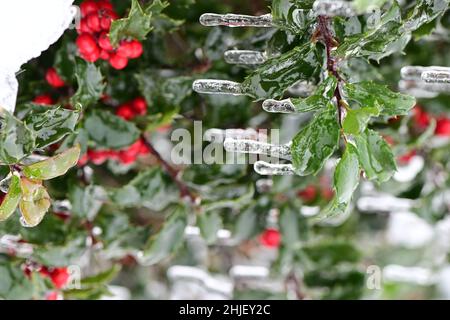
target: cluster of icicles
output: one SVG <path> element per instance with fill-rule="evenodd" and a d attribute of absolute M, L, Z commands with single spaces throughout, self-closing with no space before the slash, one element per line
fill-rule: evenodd
<path fill-rule="evenodd" d="M 450 68 L 442 67 L 432 67 L 408 66 L 401 70 L 402 79 L 399 84 L 399 89 L 403 92 L 419 97 L 433 97 L 441 93 L 450 91 Z M 226 151 L 261 155 L 265 155 L 289 161 L 291 160 L 290 143 L 282 145 L 275 145 L 257 140 L 247 136 L 245 132 L 241 135 L 237 134 L 225 136 L 224 147 Z M 249 27 L 268 28 L 275 27 L 272 15 L 268 14 L 257 16 L 234 14 L 223 14 L 205 13 L 200 18 L 200 23 L 205 26 Z M 193 91 L 203 94 L 245 95 L 245 89 L 241 83 L 226 80 L 214 79 L 200 79 L 193 82 Z M 318 15 L 350 17 L 358 14 L 351 2 L 336 0 L 317 0 L 313 6 L 313 13 Z M 230 64 L 247 65 L 261 65 L 270 58 L 266 52 L 247 50 L 229 50 L 223 53 L 225 61 Z M 269 163 L 264 161 L 256 161 L 253 168 L 260 175 L 295 175 L 292 164 Z M 263 102 L 262 107 L 266 112 L 292 114 L 297 112 L 290 99 L 279 100 L 268 99 Z M 309 96 L 314 92 L 315 86 L 310 83 L 302 81 L 289 88 L 287 92 L 293 96 Z M 228 130 L 222 132 L 230 132 Z"/>

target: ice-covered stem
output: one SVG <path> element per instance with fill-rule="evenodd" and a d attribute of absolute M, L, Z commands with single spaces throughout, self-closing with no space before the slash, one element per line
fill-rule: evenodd
<path fill-rule="evenodd" d="M 156 158 L 158 162 L 163 168 L 175 183 L 179 189 L 181 198 L 188 198 L 193 205 L 197 205 L 200 199 L 196 195 L 192 193 L 188 186 L 179 178 L 179 170 L 176 169 L 167 162 L 148 140 L 143 134 L 141 137 L 143 142 L 150 151 L 152 155 Z"/>
<path fill-rule="evenodd" d="M 335 39 L 331 30 L 330 19 L 328 16 L 318 15 L 318 35 L 322 41 L 325 46 L 326 51 L 327 63 L 327 68 L 328 72 L 334 76 L 338 81 L 338 83 L 334 92 L 334 96 L 337 100 L 338 116 L 339 125 L 340 125 L 342 129 L 342 124 L 345 113 L 345 102 L 341 94 L 340 89 L 340 85 L 344 83 L 344 79 L 340 75 L 338 71 L 337 62 L 336 58 L 332 54 L 333 49 L 337 47 L 339 42 Z"/>

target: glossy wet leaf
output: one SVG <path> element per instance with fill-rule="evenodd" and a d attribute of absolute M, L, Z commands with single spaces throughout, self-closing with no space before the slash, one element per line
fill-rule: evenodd
<path fill-rule="evenodd" d="M 95 185 L 91 185 L 84 187 L 74 184 L 69 190 L 68 197 L 72 205 L 72 209 L 71 212 L 78 217 L 89 220 L 90 221 L 94 220 L 101 208 L 104 202 L 108 200 L 107 194 L 104 188 L 100 186 Z"/>
<path fill-rule="evenodd" d="M 311 9 L 313 1 L 284 0 L 273 0 L 271 6 L 273 20 L 275 25 L 282 29 L 286 29 L 292 32 L 297 34 L 306 32 L 309 25 L 315 18 L 311 15 L 309 15 L 309 10 L 303 10 L 306 9 Z"/>
<path fill-rule="evenodd" d="M 36 148 L 44 148 L 59 141 L 67 135 L 73 132 L 77 123 L 80 113 L 76 111 L 60 108 L 44 109 L 38 110 L 34 109 L 25 117 L 24 121 L 28 127 L 34 131 L 36 135 Z"/>
<path fill-rule="evenodd" d="M 407 19 L 405 24 L 406 30 L 414 31 L 418 29 L 424 25 L 429 23 L 435 20 L 439 16 L 443 14 L 448 8 L 449 4 L 449 0 L 419 0 L 410 10 L 407 14 Z M 430 32 L 433 29 L 429 29 Z"/>
<path fill-rule="evenodd" d="M 23 170 L 23 174 L 27 177 L 31 179 L 38 180 L 47 180 L 52 179 L 65 174 L 69 169 L 76 165 L 80 155 L 80 146 L 76 144 L 76 146 L 65 151 L 57 155 L 44 160 L 24 167 Z"/>
<path fill-rule="evenodd" d="M 23 196 L 21 201 L 20 201 L 19 205 L 23 220 L 27 227 L 35 227 L 41 222 L 51 205 L 50 197 L 45 187 L 43 186 L 41 181 L 33 181 L 26 178 L 21 178 L 21 187 Z"/>
<path fill-rule="evenodd" d="M 31 130 L 21 121 L 8 112 L 3 110 L 0 114 L 0 162 L 7 164 L 14 164 L 23 158 L 29 155 L 34 151 L 36 138 L 35 133 Z"/>
<path fill-rule="evenodd" d="M 330 76 L 320 84 L 312 95 L 307 98 L 291 98 L 290 100 L 294 106 L 297 112 L 308 112 L 326 108 L 329 102 L 332 98 L 337 85 L 337 80 L 334 76 Z"/>
<path fill-rule="evenodd" d="M 22 197 L 22 192 L 20 184 L 20 176 L 16 173 L 12 175 L 10 183 L 8 192 L 3 200 L 0 205 L 0 221 L 4 221 L 10 217 L 15 211 Z"/>
<path fill-rule="evenodd" d="M 208 244 L 213 244 L 217 239 L 217 232 L 221 229 L 223 225 L 222 220 L 218 212 L 210 212 L 202 214 L 198 218 L 198 223 L 200 230 L 202 236 Z"/>
<path fill-rule="evenodd" d="M 345 152 L 336 167 L 334 175 L 334 186 L 336 193 L 336 198 L 339 203 L 348 203 L 351 199 L 354 192 L 359 183 L 360 177 L 360 170 L 358 156 L 358 152 L 353 144 L 347 143 Z"/>
<path fill-rule="evenodd" d="M 407 115 L 409 111 L 413 108 L 416 103 L 416 99 L 414 97 L 394 92 L 387 88 L 387 86 L 378 84 L 371 81 L 352 84 L 347 83 L 344 87 L 344 93 L 349 99 L 358 103 L 362 109 L 369 108 L 365 111 L 360 111 L 364 113 L 376 115 L 376 109 L 379 109 L 381 114 L 388 116 Z"/>
<path fill-rule="evenodd" d="M 293 163 L 296 173 L 303 176 L 317 173 L 323 166 L 326 160 L 333 154 L 337 147 L 339 139 L 339 127 L 337 121 L 337 114 L 336 109 L 330 102 L 326 109 L 316 114 L 311 122 L 297 134 L 293 141 L 291 149 L 292 153 Z"/>
<path fill-rule="evenodd" d="M 376 106 L 372 107 L 366 107 L 358 109 L 352 109 L 348 110 L 346 116 L 344 120 L 343 125 L 344 132 L 348 134 L 352 134 L 356 135 L 362 132 L 366 129 L 367 125 L 372 117 L 379 115 L 379 108 Z"/>
<path fill-rule="evenodd" d="M 317 48 L 315 44 L 307 43 L 305 45 L 295 48 L 288 52 L 278 57 L 269 60 L 262 65 L 246 78 L 242 85 L 245 92 L 250 96 L 258 100 L 262 99 L 275 98 L 280 97 L 287 88 L 299 81 L 303 80 L 308 81 L 314 81 L 320 72 L 322 59 L 321 53 L 318 46 Z"/>
<path fill-rule="evenodd" d="M 141 259 L 141 262 L 145 265 L 153 265 L 170 256 L 178 250 L 183 243 L 184 235 L 184 231 L 187 225 L 186 212 L 180 208 L 175 210 L 165 223 L 160 231 L 157 232 L 149 241 Z"/>
<path fill-rule="evenodd" d="M 358 153 L 359 162 L 365 173 L 366 177 L 370 180 L 375 180 L 382 182 L 389 180 L 396 170 L 396 163 L 391 149 L 385 140 L 377 133 L 371 130 L 366 130 L 363 134 L 354 137 Z"/>
<path fill-rule="evenodd" d="M 96 103 L 102 96 L 103 92 L 105 88 L 104 80 L 100 70 L 95 64 L 86 62 L 80 59 L 77 59 L 76 68 L 76 75 L 77 83 L 78 87 L 76 93 L 72 96 L 71 100 L 71 104 L 75 106 L 79 104 L 84 109 Z"/>
<path fill-rule="evenodd" d="M 107 111 L 99 110 L 94 110 L 86 116 L 84 127 L 91 141 L 95 142 L 98 149 L 120 149 L 128 146 L 134 143 L 138 139 L 140 132 L 134 123 L 125 120 Z"/>
<path fill-rule="evenodd" d="M 126 18 L 119 19 L 112 22 L 109 35 L 111 40 L 112 45 L 115 46 L 122 40 L 128 38 L 132 38 L 138 40 L 145 40 L 146 36 L 153 28 L 151 24 L 152 20 L 152 13 L 146 13 L 137 0 L 132 0 L 131 10 Z"/>

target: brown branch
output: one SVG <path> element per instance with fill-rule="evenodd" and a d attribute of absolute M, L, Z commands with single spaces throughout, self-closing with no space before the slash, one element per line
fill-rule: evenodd
<path fill-rule="evenodd" d="M 199 199 L 179 177 L 179 171 L 170 165 L 167 161 L 163 159 L 161 155 L 147 139 L 143 134 L 141 137 L 144 143 L 158 162 L 161 165 L 177 186 L 180 192 L 180 196 L 183 198 L 189 198 L 192 204 L 198 205 L 198 199 Z"/>

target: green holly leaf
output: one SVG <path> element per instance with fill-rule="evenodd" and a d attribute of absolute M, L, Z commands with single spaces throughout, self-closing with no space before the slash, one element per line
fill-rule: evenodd
<path fill-rule="evenodd" d="M 369 109 L 360 113 L 370 114 L 371 113 L 376 114 L 376 109 L 380 109 L 380 114 L 388 116 L 407 115 L 416 103 L 415 97 L 393 92 L 384 85 L 377 84 L 371 81 L 367 81 L 354 84 L 346 83 L 343 88 L 344 92 L 348 99 L 352 100 L 358 103 L 362 109 Z"/>
<path fill-rule="evenodd" d="M 44 109 L 40 108 L 40 110 L 33 109 L 24 119 L 25 124 L 36 133 L 36 148 L 44 148 L 59 141 L 67 135 L 73 132 L 79 118 L 80 112 L 59 108 Z"/>
<path fill-rule="evenodd" d="M 91 141 L 95 142 L 98 149 L 120 149 L 128 146 L 134 143 L 138 139 L 140 132 L 134 123 L 125 120 L 107 111 L 99 110 L 94 110 L 86 115 L 84 127 Z"/>
<path fill-rule="evenodd" d="M 305 99 L 299 98 L 291 98 L 290 101 L 294 106 L 297 112 L 308 112 L 317 110 L 325 108 L 329 102 L 332 98 L 337 85 L 337 80 L 334 76 L 330 76 L 320 84 L 312 95 Z"/>
<path fill-rule="evenodd" d="M 222 220 L 218 212 L 210 212 L 201 214 L 198 218 L 198 223 L 200 230 L 202 236 L 208 244 L 213 244 L 217 239 L 217 232 L 221 229 L 223 225 Z"/>
<path fill-rule="evenodd" d="M 14 173 L 11 178 L 9 187 L 8 192 L 0 205 L 0 221 L 4 221 L 8 219 L 15 211 L 18 206 L 20 201 L 22 197 L 22 192 L 20 184 L 20 177 L 18 173 Z"/>
<path fill-rule="evenodd" d="M 112 199 L 119 207 L 144 207 L 156 211 L 160 211 L 167 207 L 171 203 L 178 202 L 179 191 L 171 178 L 159 168 L 155 167 L 141 173 L 128 184 L 116 190 L 112 194 Z"/>
<path fill-rule="evenodd" d="M 38 180 L 47 180 L 52 179 L 65 174 L 69 169 L 76 165 L 80 155 L 80 146 L 78 145 L 55 156 L 51 157 L 47 159 L 24 167 L 23 170 L 23 174 L 27 177 L 31 179 Z"/>
<path fill-rule="evenodd" d="M 19 204 L 20 210 L 24 221 L 28 227 L 35 227 L 41 222 L 49 208 L 51 204 L 49 195 L 45 187 L 43 186 L 41 181 L 34 181 L 23 177 L 21 180 L 21 187 L 23 196 Z"/>
<path fill-rule="evenodd" d="M 314 118 L 305 128 L 300 131 L 294 139 L 291 147 L 293 163 L 296 173 L 303 176 L 314 174 L 321 170 L 326 160 L 333 154 L 337 147 L 339 140 L 339 135 L 340 131 L 337 121 L 337 114 L 336 109 L 330 102 L 326 109 L 316 114 Z"/>
<path fill-rule="evenodd" d="M 108 200 L 107 193 L 103 187 L 96 185 L 90 185 L 86 187 L 82 187 L 74 183 L 69 190 L 68 196 L 72 206 L 71 212 L 76 216 L 90 221 L 94 220 L 98 213 L 102 207 L 103 203 Z"/>
<path fill-rule="evenodd" d="M 370 121 L 371 117 L 378 116 L 380 113 L 379 107 L 375 106 L 373 107 L 366 107 L 358 109 L 351 109 L 347 110 L 347 114 L 344 120 L 343 125 L 344 132 L 348 134 L 352 134 L 356 135 L 359 134 L 365 130 L 369 121 Z"/>
<path fill-rule="evenodd" d="M 433 22 L 436 18 L 445 13 L 448 8 L 449 4 L 449 0 L 419 0 L 410 10 L 407 14 L 407 18 L 405 24 L 405 28 L 410 31 L 415 31 L 425 25 Z M 428 28 L 428 31 L 431 32 L 434 28 Z"/>
<path fill-rule="evenodd" d="M 280 97 L 287 88 L 299 81 L 303 80 L 308 81 L 315 80 L 315 77 L 319 74 L 321 69 L 322 57 L 318 48 L 315 44 L 307 43 L 305 45 L 296 48 L 278 57 L 269 60 L 257 69 L 246 78 L 242 85 L 246 94 L 254 98 L 259 100 L 263 99 Z"/>
<path fill-rule="evenodd" d="M 76 70 L 76 76 L 78 88 L 75 94 L 71 99 L 71 104 L 74 106 L 81 105 L 83 109 L 91 105 L 96 103 L 102 96 L 106 85 L 105 84 L 100 69 L 95 66 L 95 64 L 86 62 L 80 59 L 77 59 Z"/>
<path fill-rule="evenodd" d="M 370 180 L 375 180 L 382 182 L 388 181 L 397 169 L 393 153 L 386 141 L 376 132 L 368 129 L 363 133 L 361 135 L 355 136 L 355 141 L 358 153 L 358 156 L 361 167 L 364 169 L 366 177 Z"/>
<path fill-rule="evenodd" d="M 111 44 L 116 47 L 122 39 L 127 38 L 132 38 L 138 40 L 145 40 L 147 35 L 153 28 L 151 24 L 152 22 L 152 12 L 146 13 L 137 0 L 132 0 L 132 4 L 128 17 L 121 19 L 116 20 L 112 22 L 109 37 L 110 35 Z"/>
<path fill-rule="evenodd" d="M 7 164 L 14 164 L 18 162 L 23 158 L 31 154 L 35 148 L 35 133 L 21 121 L 5 110 L 1 110 L 0 117 L 0 162 Z"/>
<path fill-rule="evenodd" d="M 184 209 L 178 208 L 169 218 L 163 226 L 161 230 L 152 237 L 144 250 L 142 257 L 140 258 L 140 262 L 145 265 L 152 265 L 157 263 L 175 253 L 182 245 L 184 238 L 184 231 L 187 225 L 186 213 Z"/>
<path fill-rule="evenodd" d="M 360 177 L 360 170 L 358 156 L 358 152 L 353 144 L 347 143 L 346 149 L 342 158 L 339 162 L 336 168 L 334 175 L 334 187 L 336 192 L 336 196 L 338 203 L 348 203 L 351 199 L 354 192 L 359 183 Z"/>
<path fill-rule="evenodd" d="M 356 12 L 364 13 L 377 8 L 381 8 L 387 1 L 388 0 L 353 0 L 353 7 L 358 11 Z"/>
<path fill-rule="evenodd" d="M 311 15 L 309 15 L 309 11 L 303 9 L 311 9 L 314 1 L 283 0 L 273 0 L 271 6 L 273 21 L 276 26 L 282 29 L 286 29 L 293 33 L 298 34 L 302 34 L 306 32 L 308 25 L 316 18 Z"/>

